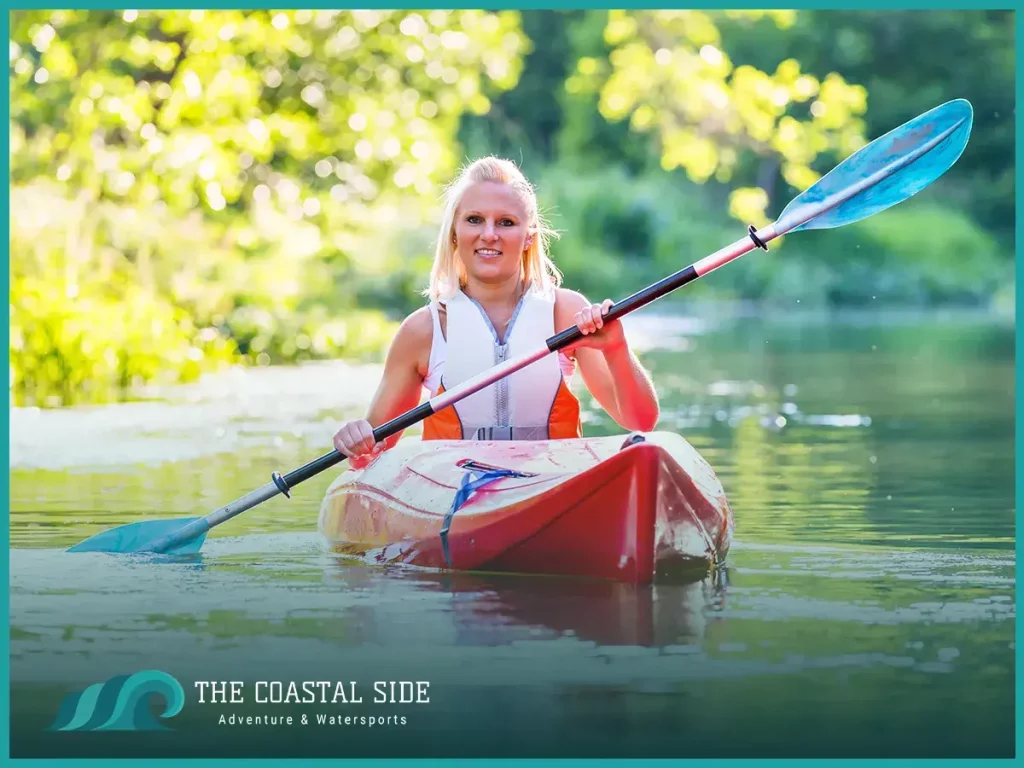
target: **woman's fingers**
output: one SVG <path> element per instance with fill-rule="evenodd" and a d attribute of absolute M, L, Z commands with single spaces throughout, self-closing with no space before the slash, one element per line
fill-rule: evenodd
<path fill-rule="evenodd" d="M 356 436 L 354 439 L 356 445 L 361 453 L 365 453 L 371 451 L 375 443 L 373 438 L 372 429 L 368 423 L 364 421 L 357 422 Z"/>
<path fill-rule="evenodd" d="M 345 423 L 337 432 L 333 440 L 336 450 L 348 456 L 358 455 L 371 452 L 377 447 L 373 434 L 372 426 L 364 418 Z"/>
<path fill-rule="evenodd" d="M 584 336 L 589 336 L 595 334 L 605 328 L 605 317 L 615 303 L 610 299 L 606 299 L 600 304 L 592 304 L 582 308 L 574 316 L 575 324 Z M 603 335 L 579 344 L 581 346 L 603 349 L 607 343 L 613 343 L 618 334 L 614 334 L 608 339 Z"/>
<path fill-rule="evenodd" d="M 585 334 L 593 333 L 602 328 L 604 324 L 602 313 L 602 305 L 595 304 L 583 308 L 577 312 L 574 319 L 578 328 Z"/>

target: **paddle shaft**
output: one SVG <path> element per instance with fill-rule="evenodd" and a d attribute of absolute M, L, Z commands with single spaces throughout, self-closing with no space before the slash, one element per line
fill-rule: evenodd
<path fill-rule="evenodd" d="M 547 339 L 541 347 L 518 358 L 501 363 L 372 430 L 374 439 L 379 442 L 413 425 L 521 369 L 582 339 L 584 335 L 575 325 Z M 753 238 L 765 243 L 778 236 L 771 225 L 742 239 L 614 304 L 604 316 L 606 323 L 619 318 L 652 302 L 758 247 Z M 285 491 L 335 465 L 347 457 L 334 450 L 279 478 Z"/>
<path fill-rule="evenodd" d="M 822 200 L 801 204 L 787 210 L 778 221 L 759 230 L 749 227 L 747 236 L 635 293 L 612 306 L 604 317 L 606 322 L 618 319 L 660 298 L 759 247 L 767 251 L 767 243 L 849 200 L 923 156 L 952 134 L 954 126 L 861 180 Z M 394 435 L 519 370 L 582 339 L 584 334 L 576 327 L 571 327 L 549 338 L 538 349 L 519 358 L 501 363 L 454 388 L 431 399 L 373 430 L 375 441 L 379 442 Z M 154 546 L 168 548 L 201 533 L 281 493 L 288 495 L 291 488 L 340 463 L 346 456 L 334 450 L 283 476 L 275 472 L 272 482 L 159 540 Z"/>
<path fill-rule="evenodd" d="M 146 549 L 155 553 L 162 553 L 173 549 L 181 544 L 204 534 L 212 528 L 282 493 L 282 489 L 277 484 L 277 474 L 274 480 L 202 518 L 191 521 L 171 533 L 154 540 Z"/>
<path fill-rule="evenodd" d="M 941 105 L 864 146 L 789 203 L 774 223 L 756 231 L 751 225 L 747 236 L 611 306 L 604 319 L 611 322 L 734 260 L 757 247 L 767 250 L 767 242 L 790 232 L 810 228 L 825 229 L 844 225 L 868 217 L 912 196 L 941 176 L 959 157 L 967 143 L 973 121 L 973 111 L 968 101 L 960 99 Z M 506 361 L 372 430 L 377 443 L 394 435 L 540 359 L 579 341 L 584 335 L 574 326 L 552 337 L 518 360 Z M 157 538 L 149 549 L 161 553 L 205 534 L 209 529 L 281 493 L 288 496 L 290 488 L 341 462 L 346 456 L 334 450 L 283 476 L 274 472 L 271 482 L 200 519 L 182 521 L 182 528 Z M 124 550 L 105 541 L 85 551 L 140 551 L 138 547 Z M 105 532 L 86 540 L 85 544 L 111 533 Z M 912 164 L 916 171 L 905 173 Z"/>
<path fill-rule="evenodd" d="M 380 442 L 422 421 L 432 415 L 519 370 L 582 339 L 584 335 L 575 325 L 549 338 L 537 350 L 500 364 L 427 401 L 373 430 L 375 441 Z M 275 472 L 271 482 L 217 510 L 153 542 L 149 550 L 156 552 L 166 551 L 282 493 L 288 496 L 291 488 L 342 462 L 348 456 L 333 450 L 283 476 Z M 779 236 L 772 224 L 756 232 L 751 226 L 747 236 L 685 268 L 641 290 L 613 305 L 604 316 L 607 323 L 641 308 L 758 247 L 766 248 L 766 243 Z"/>

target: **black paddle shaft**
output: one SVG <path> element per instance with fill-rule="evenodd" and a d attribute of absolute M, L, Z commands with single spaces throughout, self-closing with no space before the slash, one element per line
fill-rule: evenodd
<path fill-rule="evenodd" d="M 610 307 L 608 313 L 602 316 L 606 322 L 611 322 L 658 299 L 684 285 L 697 279 L 699 275 L 691 265 L 635 293 Z M 584 334 L 574 325 L 548 339 L 545 344 L 551 352 L 560 350 L 583 338 Z"/>
<path fill-rule="evenodd" d="M 604 317 L 606 323 L 615 320 L 656 300 L 699 277 L 695 269 L 691 265 L 651 285 L 613 305 Z M 291 488 L 336 465 L 348 457 L 335 449 L 283 476 L 277 473 L 272 474 L 274 482 L 287 497 Z M 434 413 L 428 400 L 396 418 L 374 429 L 373 434 L 377 443 L 420 422 Z M 552 352 L 562 349 L 583 338 L 583 333 L 575 326 L 565 330 L 546 340 L 546 347 Z"/>
<path fill-rule="evenodd" d="M 939 107 L 913 121 L 914 125 L 936 112 L 954 103 L 962 114 L 957 122 L 923 143 L 927 130 L 916 128 L 917 132 L 908 132 L 911 122 L 885 135 L 898 137 L 885 144 L 883 137 L 862 148 L 789 204 L 773 227 L 770 239 L 793 230 L 815 216 L 849 201 L 867 189 L 907 167 L 915 160 L 937 147 L 956 149 L 954 156 L 943 156 L 943 160 L 930 168 L 931 176 L 928 183 L 946 170 L 959 157 L 970 131 L 972 112 L 969 103 L 959 100 Z M 696 279 L 709 270 L 698 271 L 699 261 L 655 283 L 612 306 L 604 317 L 608 321 L 613 321 Z M 274 473 L 273 480 L 279 490 L 287 495 L 289 488 L 333 466 L 346 457 L 335 450 L 284 476 Z M 373 435 L 378 442 L 432 415 L 433 409 L 428 401 L 374 430 Z M 581 339 L 584 334 L 576 327 L 571 327 L 545 341 L 548 351 L 555 352 Z M 902 153 L 902 157 L 852 185 L 848 177 L 866 167 L 878 166 L 879 154 L 885 159 Z M 889 185 L 889 192 L 897 194 L 882 207 L 888 207 L 917 192 L 921 187 Z M 748 235 L 754 246 L 768 251 L 766 243 L 754 226 L 749 226 Z M 869 207 L 856 218 L 840 219 L 829 226 L 851 222 L 881 210 L 877 207 Z M 783 220 L 791 209 L 803 212 L 802 217 L 792 214 L 797 219 L 786 224 Z M 749 245 L 744 249 L 724 254 L 730 261 L 750 249 Z M 825 199 L 821 199 L 824 179 L 833 179 Z M 962 135 L 960 144 L 948 140 L 958 129 Z M 721 264 L 713 263 L 708 265 L 712 270 Z M 901 149 L 895 150 L 897 138 Z M 846 167 L 846 176 L 839 171 Z M 707 258 L 713 260 L 717 253 Z M 907 151 L 916 145 L 913 152 Z"/>
<path fill-rule="evenodd" d="M 339 463 L 348 457 L 335 449 L 330 452 L 283 476 L 274 473 L 273 478 L 279 489 L 287 496 L 289 489 Z M 373 430 L 374 440 L 378 442 L 422 421 L 434 413 L 428 400 L 415 408 Z"/>

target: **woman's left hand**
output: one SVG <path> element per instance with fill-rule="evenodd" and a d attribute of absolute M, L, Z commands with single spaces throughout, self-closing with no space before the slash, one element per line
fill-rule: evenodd
<path fill-rule="evenodd" d="M 607 299 L 601 304 L 594 304 L 583 308 L 574 315 L 574 321 L 577 327 L 584 335 L 583 339 L 573 344 L 572 348 L 589 347 L 606 352 L 623 347 L 627 344 L 620 320 L 613 320 L 606 323 L 604 317 L 614 303 L 611 299 Z"/>

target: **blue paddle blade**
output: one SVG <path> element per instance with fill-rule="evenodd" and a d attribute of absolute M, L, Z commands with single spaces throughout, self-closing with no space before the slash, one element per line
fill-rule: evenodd
<path fill-rule="evenodd" d="M 203 518 L 179 518 L 163 520 L 142 521 L 124 525 L 99 533 L 70 548 L 67 552 L 92 552 L 129 553 L 150 551 L 147 546 L 161 538 L 177 531 L 187 525 Z M 160 553 L 175 555 L 192 554 L 198 552 L 207 536 L 204 532 Z"/>
<path fill-rule="evenodd" d="M 777 219 L 775 229 L 779 235 L 804 230 L 834 228 L 855 222 L 886 209 L 912 196 L 926 187 L 952 166 L 961 155 L 969 139 L 973 121 L 973 110 L 968 100 L 958 99 L 938 106 L 880 137 L 850 156 L 791 202 Z"/>

